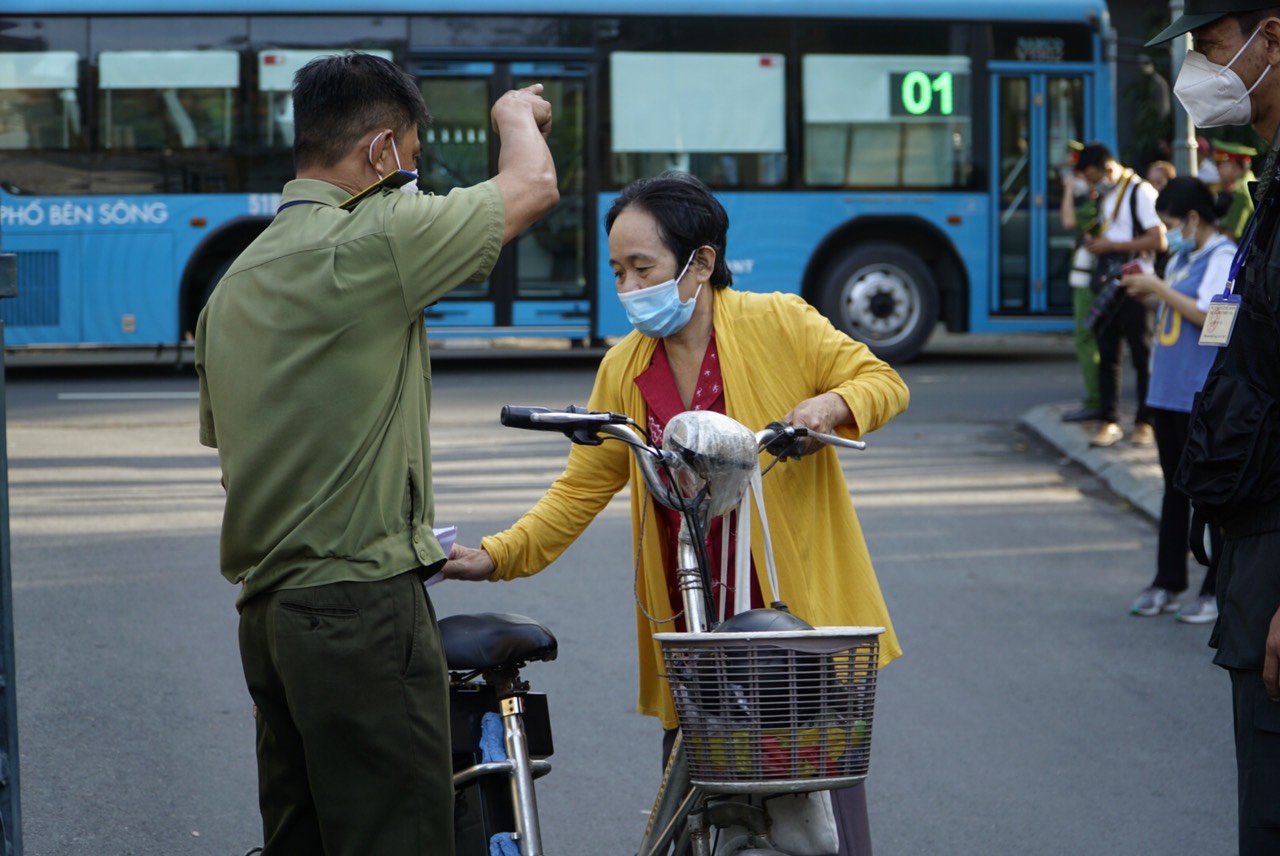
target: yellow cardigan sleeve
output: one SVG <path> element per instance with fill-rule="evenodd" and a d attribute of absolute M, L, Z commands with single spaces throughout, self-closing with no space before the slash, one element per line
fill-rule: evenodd
<path fill-rule="evenodd" d="M 877 357 L 863 344 L 840 332 L 814 308 L 798 298 L 791 298 L 803 308 L 797 314 L 799 323 L 784 326 L 796 342 L 795 350 L 806 362 L 802 375 L 815 379 L 815 394 L 830 392 L 840 395 L 854 416 L 854 425 L 841 427 L 838 433 L 852 439 L 857 439 L 881 427 L 894 417 L 908 409 L 909 392 L 905 383 L 891 366 Z"/>
<path fill-rule="evenodd" d="M 565 470 L 533 508 L 526 512 L 514 526 L 502 533 L 481 539 L 481 546 L 495 562 L 494 581 L 505 580 L 535 574 L 555 561 L 585 530 L 595 517 L 628 482 L 630 454 L 625 444 L 609 440 L 599 446 L 572 445 Z M 602 364 L 587 409 L 622 412 L 618 392 L 618 379 Z"/>

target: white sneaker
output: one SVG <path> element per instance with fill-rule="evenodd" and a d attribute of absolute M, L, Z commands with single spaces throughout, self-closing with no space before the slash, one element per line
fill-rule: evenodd
<path fill-rule="evenodd" d="M 1192 624 L 1199 624 L 1215 622 L 1219 613 L 1215 595 L 1206 595 L 1197 597 L 1177 613 L 1176 619 L 1181 622 Z"/>
<path fill-rule="evenodd" d="M 1158 587 L 1149 587 L 1141 592 L 1130 607 L 1130 613 L 1137 616 L 1153 616 L 1167 612 L 1176 612 L 1180 606 L 1177 594 Z"/>
<path fill-rule="evenodd" d="M 1116 422 L 1103 422 L 1089 440 L 1089 446 L 1104 448 L 1111 447 L 1124 438 L 1124 432 Z"/>

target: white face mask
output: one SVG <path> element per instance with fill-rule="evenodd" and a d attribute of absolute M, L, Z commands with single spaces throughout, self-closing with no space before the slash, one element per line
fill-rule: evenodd
<path fill-rule="evenodd" d="M 1252 106 L 1249 96 L 1271 70 L 1271 65 L 1267 67 L 1252 86 L 1247 88 L 1241 78 L 1230 68 L 1260 33 L 1260 27 L 1250 37 L 1226 66 L 1219 66 L 1200 53 L 1193 50 L 1187 52 L 1174 88 L 1175 93 L 1194 125 L 1204 128 L 1249 124 L 1252 119 Z"/>
<path fill-rule="evenodd" d="M 1088 195 L 1091 190 L 1091 186 L 1087 180 L 1080 176 L 1073 176 L 1071 180 L 1071 186 L 1073 195 L 1077 197 Z"/>
<path fill-rule="evenodd" d="M 417 185 L 418 173 L 415 171 L 404 170 L 400 163 L 394 137 L 388 138 L 391 144 L 396 162 L 398 171 L 402 174 L 412 176 L 412 179 L 399 187 L 400 191 L 409 194 L 419 194 L 420 191 Z M 373 150 L 378 141 L 381 139 L 381 135 L 377 135 L 370 143 L 368 158 L 371 165 L 377 172 L 377 166 L 373 160 Z"/>

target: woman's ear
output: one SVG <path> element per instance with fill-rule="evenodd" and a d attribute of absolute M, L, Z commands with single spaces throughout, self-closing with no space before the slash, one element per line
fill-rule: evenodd
<path fill-rule="evenodd" d="M 708 245 L 704 245 L 696 251 L 694 258 L 694 266 L 702 272 L 709 278 L 715 268 L 717 257 L 716 249 Z"/>

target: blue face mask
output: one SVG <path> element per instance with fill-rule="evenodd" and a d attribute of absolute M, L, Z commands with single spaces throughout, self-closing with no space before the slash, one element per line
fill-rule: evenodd
<path fill-rule="evenodd" d="M 701 288 L 701 284 L 690 301 L 681 303 L 679 292 L 679 283 L 687 271 L 696 253 L 696 249 L 678 276 L 661 284 L 618 294 L 630 323 L 642 334 L 655 338 L 663 338 L 677 333 L 687 325 L 692 316 Z"/>
<path fill-rule="evenodd" d="M 1186 237 L 1181 230 L 1171 231 L 1167 234 L 1168 251 L 1170 255 L 1175 255 L 1192 251 L 1196 248 L 1196 240 L 1193 234 L 1191 238 Z"/>

